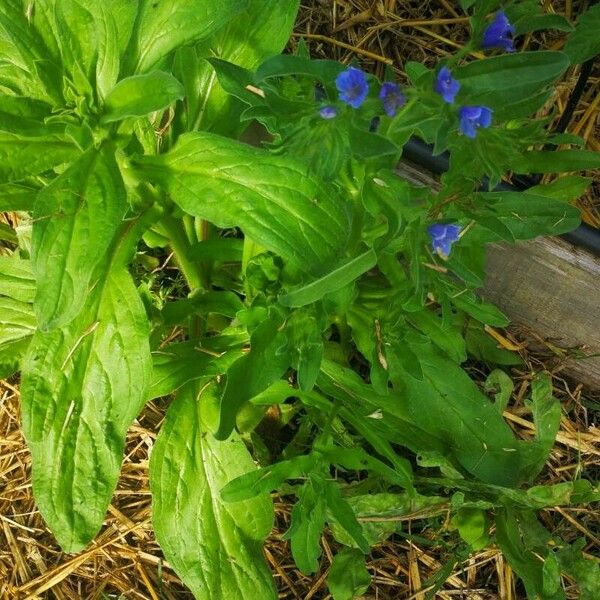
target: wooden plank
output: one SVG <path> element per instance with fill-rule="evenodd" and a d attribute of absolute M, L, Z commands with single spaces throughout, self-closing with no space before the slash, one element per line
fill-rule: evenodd
<path fill-rule="evenodd" d="M 494 244 L 489 246 L 487 252 L 487 274 L 483 295 L 507 314 L 521 334 L 527 330 L 561 348 L 583 347 L 586 355 L 598 354 L 598 356 L 577 360 L 569 358 L 565 363 L 564 373 L 594 390 L 600 390 L 600 258 L 557 238 L 543 238 L 515 244 Z M 397 167 L 398 174 L 415 184 L 439 187 L 438 178 L 413 164 L 404 162 Z"/>
<path fill-rule="evenodd" d="M 599 356 L 582 359 L 569 359 L 565 364 L 565 372 L 594 390 L 600 390 L 600 258 L 576 247 L 558 238 L 542 238 L 513 245 L 489 245 L 487 256 L 487 273 L 484 296 L 498 306 L 515 324 L 524 326 L 559 347 L 566 348 L 585 346 L 585 355 L 595 354 Z"/>

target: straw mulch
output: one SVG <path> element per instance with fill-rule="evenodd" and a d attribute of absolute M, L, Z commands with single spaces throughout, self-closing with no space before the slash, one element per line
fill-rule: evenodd
<path fill-rule="evenodd" d="M 101 533 L 87 550 L 75 556 L 62 554 L 35 508 L 30 485 L 31 458 L 20 432 L 18 381 L 0 382 L 0 600 L 43 599 L 90 599 L 117 598 L 153 600 L 191 598 L 160 552 L 152 532 L 148 480 L 148 457 L 163 419 L 165 404 L 150 402 L 130 429 L 122 474 Z M 357 58 L 363 67 L 382 76 L 385 64 L 393 66 L 402 81 L 402 65 L 408 60 L 420 60 L 431 66 L 468 37 L 467 22 L 457 3 L 446 0 L 306 0 L 301 10 L 294 40 L 305 37 L 314 56 L 350 61 Z M 558 483 L 580 475 L 597 481 L 600 467 L 600 398 L 593 398 L 585 389 L 561 378 L 562 361 L 550 350 L 545 358 L 521 348 L 528 367 L 513 373 L 517 384 L 506 419 L 523 438 L 530 438 L 534 429 L 524 399 L 528 393 L 532 372 L 546 368 L 554 375 L 555 393 L 564 406 L 561 429 L 541 481 Z M 430 520 L 408 516 L 402 530 L 419 537 L 420 543 L 410 543 L 401 535 L 373 550 L 368 562 L 373 581 L 367 597 L 372 600 L 425 599 L 427 579 L 440 568 L 448 556 L 440 541 L 447 531 L 446 514 Z M 489 548 L 457 566 L 436 597 L 480 600 L 525 598 L 522 590 L 500 552 Z M 325 581 L 335 547 L 330 537 L 324 537 L 320 571 L 311 578 L 297 572 L 282 534 L 289 524 L 290 504 L 276 497 L 276 526 L 264 552 L 272 568 L 282 599 L 329 599 Z M 544 511 L 541 516 L 547 527 L 569 541 L 584 536 L 587 554 L 600 557 L 600 516 L 591 509 L 580 507 Z M 600 71 L 596 65 L 568 131 L 584 136 L 590 149 L 600 150 L 597 134 L 600 97 L 597 93 Z M 555 105 L 547 108 L 557 121 L 579 72 L 574 68 L 556 88 Z M 525 47 L 561 48 L 563 35 L 555 33 L 526 37 Z M 580 201 L 585 220 L 600 227 L 600 204 L 591 193 Z M 547 10 L 576 17 L 585 1 L 543 2 Z M 569 598 L 579 597 L 572 581 L 563 581 Z M 481 382 L 485 375 L 473 367 L 473 378 Z"/>
<path fill-rule="evenodd" d="M 87 550 L 77 555 L 67 555 L 61 552 L 37 511 L 32 497 L 30 481 L 31 459 L 20 431 L 19 392 L 16 382 L 0 382 L 0 600 L 50 598 L 75 600 L 86 599 L 118 598 L 152 600 L 192 598 L 163 558 L 152 531 L 148 470 L 148 457 L 164 416 L 164 406 L 151 401 L 130 429 L 121 477 L 101 533 Z M 402 531 L 420 536 L 421 542 L 412 544 L 398 536 L 373 550 L 368 565 L 373 581 L 368 598 L 382 600 L 407 599 L 424 600 L 424 582 L 442 566 L 448 555 L 440 541 L 447 533 L 447 514 L 443 513 L 428 522 L 419 515 L 405 517 Z M 560 432 L 541 481 L 557 483 L 580 475 L 597 481 L 600 468 L 600 398 L 594 399 L 560 377 L 561 364 L 547 360 L 546 365 L 553 370 L 556 395 L 562 400 L 563 414 Z M 329 599 L 325 581 L 335 547 L 330 537 L 324 537 L 320 571 L 311 578 L 298 572 L 290 555 L 288 543 L 280 538 L 289 525 L 290 503 L 276 497 L 276 527 L 264 550 L 283 599 Z M 486 549 L 455 568 L 436 598 L 503 599 L 510 600 L 524 597 L 507 563 L 496 549 Z M 600 557 L 600 514 L 592 509 L 577 507 L 544 511 L 542 518 L 548 528 L 569 541 L 584 536 L 587 542 L 586 553 Z M 531 373 L 543 368 L 542 362 L 523 351 L 528 368 L 514 372 L 517 385 L 511 407 L 504 416 L 522 438 L 531 438 L 534 429 L 529 412 L 523 401 L 529 391 Z M 577 589 L 573 582 L 565 581 L 569 598 L 578 598 Z M 472 374 L 476 380 L 482 380 L 484 375 L 474 368 Z"/>

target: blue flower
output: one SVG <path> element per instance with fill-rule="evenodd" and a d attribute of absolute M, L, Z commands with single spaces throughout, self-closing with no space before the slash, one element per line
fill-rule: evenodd
<path fill-rule="evenodd" d="M 435 224 L 429 226 L 427 230 L 432 240 L 432 247 L 434 252 L 446 259 L 450 253 L 452 244 L 459 240 L 462 227 L 454 224 Z"/>
<path fill-rule="evenodd" d="M 337 109 L 333 106 L 326 106 L 322 108 L 319 111 L 320 116 L 324 119 L 332 119 L 336 117 L 337 115 Z"/>
<path fill-rule="evenodd" d="M 339 92 L 339 98 L 345 103 L 356 109 L 364 102 L 368 94 L 368 85 L 365 74 L 362 70 L 350 66 L 348 69 L 340 73 L 336 79 L 336 86 Z"/>
<path fill-rule="evenodd" d="M 482 46 L 484 49 L 495 48 L 501 48 L 508 52 L 514 52 L 515 48 L 512 36 L 515 34 L 515 27 L 510 23 L 503 10 L 499 10 L 496 14 L 493 20 L 484 32 L 483 37 Z"/>
<path fill-rule="evenodd" d="M 402 93 L 399 86 L 395 83 L 391 82 L 384 82 L 380 90 L 379 97 L 383 105 L 385 113 L 390 117 L 394 117 L 398 109 L 406 103 L 406 97 Z"/>
<path fill-rule="evenodd" d="M 450 104 L 454 102 L 454 99 L 460 88 L 460 83 L 452 77 L 451 71 L 445 66 L 439 70 L 434 88 L 437 93 L 441 95 L 445 102 Z"/>
<path fill-rule="evenodd" d="M 486 128 L 490 126 L 492 118 L 492 110 L 483 106 L 462 106 L 459 111 L 459 117 L 460 121 L 459 126 L 461 132 L 466 136 L 470 138 L 475 138 L 476 134 L 477 128 L 481 127 Z"/>

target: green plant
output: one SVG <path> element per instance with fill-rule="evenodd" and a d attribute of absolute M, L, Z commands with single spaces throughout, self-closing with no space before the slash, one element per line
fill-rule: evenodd
<path fill-rule="evenodd" d="M 597 500 L 599 491 L 584 479 L 556 486 L 531 486 L 547 458 L 559 424 L 560 407 L 544 374 L 533 380 L 531 402 L 537 435 L 530 441 L 518 440 L 501 416 L 507 400 L 506 381 L 496 373 L 501 389 L 492 402 L 461 368 L 469 354 L 492 365 L 518 364 L 519 357 L 495 347 L 483 327 L 507 325 L 506 316 L 474 294 L 484 278 L 484 244 L 565 232 L 579 224 L 579 212 L 568 203 L 586 188 L 588 180 L 573 174 L 523 192 L 491 191 L 507 172 L 568 172 L 600 166 L 600 155 L 577 148 L 583 141 L 575 135 L 548 136 L 543 122 L 529 118 L 549 98 L 551 84 L 570 66 L 568 53 L 524 52 L 465 63 L 463 51 L 436 73 L 414 62 L 405 66 L 413 86 L 401 91 L 390 75 L 383 86 L 357 68 L 309 58 L 303 45 L 296 55 L 279 55 L 289 37 L 299 2 L 274 0 L 106 0 L 92 4 L 75 0 L 3 0 L 0 11 L 0 210 L 20 211 L 25 224 L 18 233 L 9 232 L 0 264 L 0 377 L 21 370 L 23 427 L 33 458 L 33 489 L 40 511 L 65 552 L 81 551 L 99 531 L 118 477 L 127 429 L 147 400 L 175 394 L 153 452 L 150 467 L 155 532 L 167 558 L 198 598 L 276 598 L 276 592 L 259 547 L 272 526 L 271 490 L 297 495 L 288 536 L 298 568 L 309 574 L 317 569 L 322 528 L 328 523 L 343 549 L 329 577 L 334 598 L 348 598 L 366 587 L 362 555 L 397 528 L 385 523 L 363 528 L 356 515 L 401 514 L 423 508 L 450 510 L 457 541 L 454 559 L 496 540 L 533 597 L 561 598 L 560 570 L 575 574 L 589 599 L 598 585 L 598 571 L 578 550 L 551 536 L 534 517 L 537 508 Z M 451 153 L 450 167 L 437 190 L 413 185 L 393 174 L 402 147 L 413 134 Z M 269 449 L 256 429 L 272 405 L 297 432 L 281 452 Z M 173 300 L 165 288 L 181 289 L 181 282 L 155 281 L 151 248 L 170 247 L 188 289 Z M 571 29 L 564 19 L 540 20 L 536 2 L 510 3 L 507 13 L 524 33 L 528 25 Z M 492 39 L 486 15 L 501 3 L 487 0 L 473 10 L 473 46 Z M 237 140 L 252 122 L 268 137 L 260 149 Z M 587 59 L 585 28 L 569 38 L 576 60 Z M 548 142 L 575 147 L 546 153 L 534 149 Z M 339 580 L 346 568 L 355 569 L 353 581 Z M 267 464 L 257 469 L 248 447 Z M 137 255 L 135 280 L 128 268 Z M 346 477 L 332 479 L 332 466 Z"/>

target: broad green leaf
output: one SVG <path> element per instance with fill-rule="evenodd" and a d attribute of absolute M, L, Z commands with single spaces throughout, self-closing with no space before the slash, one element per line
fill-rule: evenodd
<path fill-rule="evenodd" d="M 78 314 L 91 291 L 103 280 L 110 265 L 110 254 L 128 207 L 124 186 L 110 145 L 106 145 L 99 151 L 94 148 L 89 150 L 64 173 L 38 195 L 34 211 L 34 219 L 32 260 L 38 286 L 35 307 L 40 329 L 45 330 L 66 324 Z"/>
<path fill-rule="evenodd" d="M 582 550 L 585 546 L 586 542 L 585 538 L 580 538 L 571 545 L 566 544 L 555 554 L 561 567 L 576 581 L 580 592 L 580 600 L 595 600 L 600 586 L 600 565 L 596 562 L 595 557 L 585 557 Z"/>
<path fill-rule="evenodd" d="M 559 150 L 555 151 L 536 151 L 528 152 L 519 157 L 513 166 L 515 173 L 554 173 L 587 170 L 592 170 L 600 168 L 600 152 L 596 152 L 584 150 Z"/>
<path fill-rule="evenodd" d="M 200 3 L 196 0 L 139 0 L 138 13 L 130 45 L 126 53 L 129 58 L 129 66 L 128 73 L 144 73 L 159 65 L 172 51 L 181 46 L 206 39 L 226 24 L 246 7 L 248 0 L 204 0 Z"/>
<path fill-rule="evenodd" d="M 189 297 L 167 303 L 162 309 L 161 313 L 165 326 L 174 325 L 182 323 L 186 318 L 194 314 L 201 315 L 205 317 L 210 313 L 214 313 L 234 318 L 239 311 L 243 309 L 243 304 L 238 296 L 234 292 L 224 291 L 207 291 L 196 293 Z"/>
<path fill-rule="evenodd" d="M 129 274 L 120 263 L 112 263 L 108 272 L 91 291 L 82 294 L 86 300 L 75 318 L 67 325 L 48 332 L 36 331 L 25 359 L 22 371 L 22 398 L 23 430 L 32 454 L 33 466 L 32 477 L 34 495 L 41 514 L 65 552 L 77 552 L 89 543 L 101 527 L 120 473 L 127 429 L 140 410 L 146 398 L 152 367 L 148 337 L 148 323 L 144 308 Z"/>
<path fill-rule="evenodd" d="M 0 131 L 0 178 L 4 181 L 18 181 L 30 175 L 38 175 L 59 165 L 70 162 L 78 156 L 80 150 L 65 136 L 60 134 L 38 135 L 32 136 Z"/>
<path fill-rule="evenodd" d="M 196 244 L 191 248 L 190 253 L 194 260 L 201 261 L 211 260 L 222 262 L 242 262 L 244 240 L 233 238 L 215 238 L 202 241 Z"/>
<path fill-rule="evenodd" d="M 589 7 L 587 11 L 579 18 L 576 29 L 569 37 L 564 49 L 572 64 L 580 64 L 592 58 L 600 53 L 600 37 L 598 33 L 600 30 L 600 5 L 596 4 Z"/>
<path fill-rule="evenodd" d="M 140 170 L 144 175 L 161 184 L 180 207 L 188 213 L 208 220 L 220 227 L 239 226 L 253 241 L 291 261 L 302 270 L 320 274 L 342 254 L 349 234 L 349 208 L 335 191 L 307 175 L 302 165 L 288 158 L 277 156 L 213 134 L 203 133 L 183 134 L 173 150 L 161 156 L 139 159 Z"/>
<path fill-rule="evenodd" d="M 560 52 L 536 51 L 509 54 L 478 60 L 457 68 L 454 72 L 456 79 L 460 81 L 462 87 L 457 98 L 460 102 L 472 104 L 479 103 L 494 109 L 524 100 L 556 80 L 569 66 L 568 56 Z"/>
<path fill-rule="evenodd" d="M 366 568 L 364 554 L 359 550 L 351 548 L 344 548 L 337 553 L 334 557 L 327 579 L 328 588 L 334 600 L 350 600 L 365 593 L 371 582 L 371 577 Z"/>
<path fill-rule="evenodd" d="M 98 28 L 95 17 L 97 9 L 94 3 L 90 3 L 83 0 L 62 0 L 52 3 L 55 22 L 55 37 L 61 53 L 63 66 L 70 76 L 71 82 L 80 95 L 87 95 L 93 93 L 92 85 L 95 80 L 95 72 L 98 53 Z"/>
<path fill-rule="evenodd" d="M 290 356 L 285 350 L 286 340 L 284 334 L 278 330 L 281 323 L 271 314 L 265 321 L 258 326 L 251 336 L 249 352 L 235 361 L 227 371 L 227 379 L 220 403 L 220 412 L 218 428 L 215 434 L 216 438 L 222 440 L 228 438 L 235 425 L 235 418 L 242 405 L 266 389 L 275 381 L 281 377 L 290 364 Z"/>
<path fill-rule="evenodd" d="M 404 476 L 380 460 L 372 456 L 361 448 L 346 448 L 336 447 L 329 451 L 319 451 L 333 464 L 348 470 L 368 470 L 372 473 L 376 473 L 394 485 L 406 486 L 406 481 Z"/>
<path fill-rule="evenodd" d="M 531 15 L 524 16 L 518 20 L 514 20 L 513 24 L 516 30 L 515 36 L 530 32 L 548 29 L 555 29 L 561 31 L 571 32 L 575 29 L 564 16 L 557 14 L 545 14 Z M 566 55 L 569 53 L 565 51 Z"/>
<path fill-rule="evenodd" d="M 532 508 L 541 508 L 559 506 L 567 506 L 571 504 L 585 504 L 600 501 L 600 488 L 594 488 L 590 482 L 586 480 L 574 480 L 576 481 L 564 482 L 552 485 L 544 485 L 534 486 L 527 489 L 526 494 L 527 498 L 530 502 L 529 506 Z"/>
<path fill-rule="evenodd" d="M 481 392 L 464 370 L 449 360 L 440 356 L 433 347 L 422 344 L 419 350 L 419 357 L 424 376 L 422 382 L 407 374 L 398 373 L 398 381 L 394 381 L 395 390 L 403 396 L 401 402 L 410 420 L 428 433 L 445 441 L 444 454 L 450 457 L 465 470 L 484 482 L 504 486 L 516 486 L 523 477 L 522 470 L 528 460 L 525 443 L 518 441 L 495 407 Z M 437 448 L 422 446 L 416 452 Z"/>
<path fill-rule="evenodd" d="M 486 202 L 502 224 L 511 232 L 515 239 L 520 240 L 532 239 L 541 235 L 556 235 L 570 231 L 578 226 L 581 220 L 580 211 L 575 207 L 561 200 L 527 191 L 519 192 L 502 191 L 477 194 L 477 196 Z"/>
<path fill-rule="evenodd" d="M 205 388 L 199 396 L 190 385 L 176 397 L 169 410 L 153 449 L 150 464 L 150 485 L 152 494 L 153 526 L 162 549 L 167 559 L 198 600 L 239 600 L 256 599 L 275 600 L 277 596 L 270 572 L 262 556 L 261 545 L 273 525 L 273 507 L 269 495 L 264 493 L 254 498 L 228 503 L 221 501 L 220 492 L 224 485 L 236 477 L 255 470 L 255 464 L 237 433 L 225 441 L 217 441 L 212 435 L 215 424 L 217 398 L 213 387 Z"/>
<path fill-rule="evenodd" d="M 105 99 L 105 114 L 102 118 L 102 122 L 107 123 L 116 121 L 131 117 L 140 117 L 152 112 L 164 109 L 175 101 L 183 98 L 184 90 L 180 82 L 170 74 L 162 71 L 154 71 L 147 74 L 132 76 L 122 80 L 108 93 Z"/>
<path fill-rule="evenodd" d="M 297 371 L 297 379 L 299 388 L 303 391 L 310 391 L 313 387 L 319 373 L 324 351 L 322 329 L 315 315 L 305 311 L 295 311 L 286 322 L 285 329 L 289 345 L 288 350 L 292 357 L 292 365 Z"/>
<path fill-rule="evenodd" d="M 99 2 L 96 7 L 97 9 L 95 24 L 98 31 L 98 56 L 96 64 L 96 86 L 99 98 L 103 100 L 111 89 L 113 89 L 118 80 L 120 67 L 119 29 L 118 31 L 117 20 L 110 8 L 114 8 L 114 6 L 108 7 L 107 3 Z"/>
<path fill-rule="evenodd" d="M 298 0 L 249 0 L 244 11 L 231 19 L 225 27 L 195 48 L 182 48 L 176 58 L 177 71 L 186 88 L 188 100 L 187 130 L 200 129 L 217 131 L 221 133 L 234 132 L 240 126 L 232 116 L 240 112 L 230 97 L 217 81 L 213 67 L 202 58 L 210 57 L 224 60 L 249 70 L 253 70 L 263 61 L 270 56 L 279 54 L 288 42 L 292 30 L 299 4 Z"/>
<path fill-rule="evenodd" d="M 298 288 L 292 289 L 280 296 L 279 301 L 282 305 L 290 307 L 301 307 L 321 299 L 325 294 L 335 291 L 351 283 L 376 265 L 377 261 L 377 256 L 372 248 L 354 258 L 344 261 L 344 263 L 322 277 Z"/>

